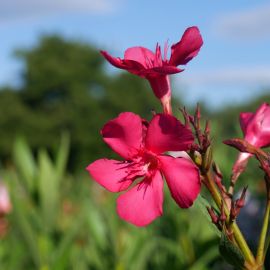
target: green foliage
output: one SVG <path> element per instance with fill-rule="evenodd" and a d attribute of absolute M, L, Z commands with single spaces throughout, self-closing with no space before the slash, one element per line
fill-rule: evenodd
<path fill-rule="evenodd" d="M 216 235 L 208 227 L 207 221 L 201 213 L 197 202 L 191 210 L 180 210 L 170 196 L 167 188 L 165 194 L 164 216 L 146 228 L 138 228 L 121 221 L 115 212 L 115 197 L 95 184 L 91 185 L 87 175 L 75 177 L 66 173 L 66 163 L 68 158 L 69 138 L 65 133 L 56 152 L 51 158 L 45 149 L 38 150 L 36 157 L 32 154 L 29 146 L 23 138 L 19 138 L 15 141 L 13 153 L 15 166 L 1 171 L 5 180 L 9 185 L 13 207 L 13 211 L 9 217 L 10 229 L 0 245 L 0 263 L 1 269 L 51 269 L 55 270 L 68 269 L 88 269 L 103 270 L 107 269 L 126 270 L 178 269 L 205 270 L 217 259 L 218 255 Z"/>

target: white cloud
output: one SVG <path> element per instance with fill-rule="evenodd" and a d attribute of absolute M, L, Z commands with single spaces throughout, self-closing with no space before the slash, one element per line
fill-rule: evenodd
<path fill-rule="evenodd" d="M 262 86 L 262 87 L 270 85 L 270 66 L 254 66 L 249 68 L 241 67 L 236 67 L 224 69 L 216 70 L 211 70 L 198 73 L 189 74 L 185 74 L 181 79 L 182 82 L 189 85 L 206 85 L 204 86 L 213 85 L 231 85 L 254 86 Z"/>
<path fill-rule="evenodd" d="M 0 22 L 6 21 L 17 20 L 23 18 L 34 17 L 42 15 L 58 14 L 65 12 L 86 12 L 92 14 L 100 14 L 112 12 L 115 10 L 117 0 L 55 0 L 11 0 L 7 1 L 0 1 Z"/>
<path fill-rule="evenodd" d="M 248 9 L 236 12 L 229 14 L 225 14 L 217 19 L 217 23 L 215 23 L 215 30 L 225 36 L 243 40 L 244 39 L 265 38 L 269 38 L 270 34 L 270 4 L 266 4 L 264 5 L 258 6 L 252 9 Z"/>

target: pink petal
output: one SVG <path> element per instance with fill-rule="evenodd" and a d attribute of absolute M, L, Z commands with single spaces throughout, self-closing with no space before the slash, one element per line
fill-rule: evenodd
<path fill-rule="evenodd" d="M 126 69 L 126 66 L 120 58 L 113 57 L 105 51 L 100 51 L 100 52 L 108 62 L 114 66 L 122 69 Z"/>
<path fill-rule="evenodd" d="M 149 69 L 145 72 L 155 72 L 159 74 L 165 75 L 170 74 L 175 74 L 183 71 L 183 69 L 180 69 L 175 66 L 164 65 L 160 67 L 155 67 L 151 69 Z"/>
<path fill-rule="evenodd" d="M 257 147 L 268 147 L 270 144 L 270 105 L 267 103 L 263 103 L 256 112 L 255 115 L 254 119 L 257 123 L 258 127 L 256 130 L 258 134 L 256 134 L 258 137 L 258 141 L 256 144 Z"/>
<path fill-rule="evenodd" d="M 138 75 L 144 70 L 144 66 L 137 62 L 132 60 L 121 60 L 123 59 L 113 57 L 110 55 L 105 51 L 100 51 L 100 52 L 109 63 L 118 68 L 126 70 L 134 74 Z"/>
<path fill-rule="evenodd" d="M 257 110 L 249 120 L 246 124 L 245 127 L 244 139 L 250 143 L 257 147 L 266 147 L 270 145 L 270 108 L 269 104 L 265 103 L 263 103 Z M 241 125 L 243 124 L 240 121 Z"/>
<path fill-rule="evenodd" d="M 203 41 L 198 28 L 196 27 L 191 27 L 187 29 L 186 29 L 180 41 L 172 46 L 171 49 L 171 57 L 169 63 L 176 66 L 180 65 L 184 65 L 190 61 L 191 59 L 197 55 L 200 49 L 203 44 Z"/>
<path fill-rule="evenodd" d="M 192 143 L 194 139 L 191 130 L 186 127 L 178 120 L 173 116 L 165 114 L 156 114 L 153 118 L 149 125 L 149 126 L 146 138 L 146 148 L 151 151 L 155 153 L 163 153 L 169 151 L 180 151 L 189 149 L 189 148 Z"/>
<path fill-rule="evenodd" d="M 246 168 L 249 159 L 252 155 L 248 153 L 242 152 L 240 152 L 237 159 L 234 164 L 233 167 L 232 171 L 233 173 L 233 178 L 236 179 L 243 173 Z"/>
<path fill-rule="evenodd" d="M 104 140 L 115 152 L 126 159 L 131 159 L 135 156 L 142 145 L 143 131 L 142 123 L 142 119 L 137 115 L 133 113 L 129 112 L 122 113 L 116 118 L 106 123 L 101 132 Z"/>
<path fill-rule="evenodd" d="M 242 112 L 244 113 L 240 113 L 240 125 L 244 135 L 245 135 L 247 126 L 249 122 L 252 118 L 254 115 L 254 113 L 246 112 Z"/>
<path fill-rule="evenodd" d="M 132 60 L 137 62 L 141 64 L 145 68 L 153 67 L 152 66 L 155 60 L 155 54 L 150 50 L 146 48 L 142 47 L 131 47 L 133 48 L 128 48 L 125 52 L 124 59 L 127 60 Z"/>
<path fill-rule="evenodd" d="M 125 190 L 129 187 L 132 182 L 132 179 L 128 178 L 128 174 L 127 163 L 122 162 L 115 160 L 103 159 L 99 159 L 89 165 L 86 169 L 94 180 L 108 190 L 112 192 L 117 192 Z"/>
<path fill-rule="evenodd" d="M 188 159 L 182 158 L 175 158 L 168 156 L 158 156 L 161 163 L 161 169 L 167 182 L 169 188 L 172 196 L 178 205 L 182 208 L 187 208 L 191 206 L 199 194 L 201 185 L 200 180 L 199 169 L 195 166 L 193 162 Z"/>
<path fill-rule="evenodd" d="M 157 170 L 151 178 L 146 178 L 140 183 L 125 193 L 119 196 L 117 200 L 117 211 L 120 217 L 126 221 L 131 223 L 137 226 L 146 226 L 159 216 L 161 216 L 163 211 L 162 209 L 163 201 L 163 181 L 160 172 Z"/>

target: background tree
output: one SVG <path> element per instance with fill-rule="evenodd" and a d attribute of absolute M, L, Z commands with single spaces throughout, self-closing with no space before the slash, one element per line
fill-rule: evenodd
<path fill-rule="evenodd" d="M 106 74 L 104 68 L 104 61 L 97 50 L 87 44 L 83 44 L 75 41 L 69 41 L 57 36 L 48 36 L 42 38 L 37 46 L 28 50 L 18 50 L 16 56 L 23 61 L 22 80 L 21 86 L 17 89 L 5 88 L 0 93 L 0 125 L 1 129 L 0 140 L 2 158 L 8 158 L 12 143 L 17 133 L 25 136 L 34 150 L 41 146 L 53 150 L 59 142 L 61 132 L 67 130 L 71 135 L 71 149 L 70 168 L 85 167 L 90 160 L 103 155 L 107 148 L 97 134 L 105 122 L 122 111 L 132 111 L 146 117 L 150 115 L 154 103 L 159 110 L 158 103 L 154 97 L 149 86 L 142 80 L 126 73 L 113 76 Z"/>

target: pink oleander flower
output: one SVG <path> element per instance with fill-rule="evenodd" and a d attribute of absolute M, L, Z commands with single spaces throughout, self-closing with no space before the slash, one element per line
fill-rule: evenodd
<path fill-rule="evenodd" d="M 191 27 L 187 28 L 179 42 L 171 46 L 171 55 L 169 61 L 167 58 L 167 53 L 168 47 L 166 43 L 164 50 L 164 56 L 162 60 L 161 47 L 157 44 L 155 52 L 143 47 L 131 47 L 126 50 L 123 59 L 113 57 L 103 50 L 101 54 L 114 66 L 128 71 L 134 74 L 147 79 L 151 86 L 155 95 L 161 102 L 165 113 L 171 114 L 171 89 L 168 75 L 178 73 L 184 71 L 176 66 L 187 64 L 191 59 L 197 55 L 203 43 L 198 27 Z"/>
<path fill-rule="evenodd" d="M 163 213 L 163 183 L 162 174 L 166 180 L 172 196 L 178 205 L 183 208 L 187 208 L 191 206 L 196 198 L 200 191 L 200 178 L 198 169 L 191 160 L 184 158 L 174 158 L 163 153 L 169 151 L 175 151 L 188 150 L 194 139 L 191 130 L 183 125 L 173 116 L 166 114 L 158 114 L 154 116 L 150 123 L 140 118 L 140 116 L 130 112 L 124 112 L 114 119 L 105 124 L 101 132 L 104 140 L 115 152 L 126 160 L 120 161 L 109 159 L 99 159 L 89 165 L 87 169 L 91 177 L 97 182 L 111 192 L 126 191 L 117 198 L 117 212 L 121 218 L 137 226 L 146 226 Z M 138 182 L 133 182 L 138 178 L 142 179 Z"/>
<path fill-rule="evenodd" d="M 264 103 L 257 109 L 256 113 L 246 112 L 240 114 L 240 123 L 242 131 L 243 131 L 244 139 L 251 144 L 255 146 L 260 148 L 270 146 L 270 107 L 268 103 Z M 240 153 L 236 162 L 233 167 L 233 173 L 235 178 L 237 179 L 241 173 L 245 170 L 248 160 L 252 155 L 248 153 Z"/>
<path fill-rule="evenodd" d="M 0 183 L 0 216 L 6 215 L 7 214 L 11 211 L 12 207 L 10 200 L 9 194 L 7 189 L 5 185 L 2 183 Z"/>

